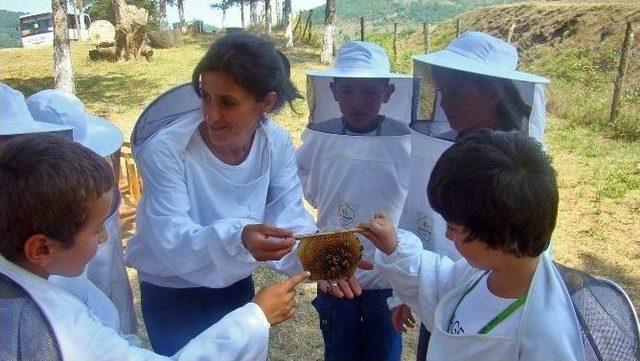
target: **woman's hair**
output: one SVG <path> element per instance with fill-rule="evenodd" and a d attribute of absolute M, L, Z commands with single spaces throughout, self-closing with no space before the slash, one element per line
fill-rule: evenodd
<path fill-rule="evenodd" d="M 291 105 L 292 100 L 303 97 L 290 80 L 290 64 L 286 56 L 274 47 L 273 43 L 257 36 L 244 32 L 240 32 L 221 37 L 213 43 L 207 52 L 194 69 L 192 77 L 192 83 L 196 93 L 201 97 L 200 86 L 201 75 L 205 72 L 222 72 L 230 74 L 237 83 L 258 101 L 262 101 L 269 92 L 277 92 L 277 98 L 272 111 L 279 110 L 287 101 Z"/>
<path fill-rule="evenodd" d="M 447 73 L 449 74 L 454 73 L 458 76 L 467 79 L 474 84 L 480 90 L 484 92 L 491 91 L 495 91 L 503 97 L 498 104 L 496 110 L 497 121 L 491 129 L 497 130 L 508 131 L 516 130 L 521 131 L 526 130 L 527 124 L 522 122 L 529 119 L 531 112 L 531 106 L 527 105 L 521 97 L 520 93 L 512 81 L 508 79 L 504 79 L 491 76 L 477 74 L 439 67 L 433 66 L 431 71 L 434 77 L 447 77 Z"/>

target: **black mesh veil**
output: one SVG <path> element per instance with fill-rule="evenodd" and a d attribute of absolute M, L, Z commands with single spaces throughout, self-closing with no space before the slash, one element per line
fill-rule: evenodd
<path fill-rule="evenodd" d="M 5 361 L 31 360 L 48 361 L 61 361 L 62 357 L 55 336 L 47 319 L 34 301 L 22 287 L 1 273 L 0 275 L 0 360 Z"/>
<path fill-rule="evenodd" d="M 611 281 L 593 277 L 584 272 L 555 263 L 570 294 L 581 327 L 586 361 L 601 361 L 608 360 L 625 361 L 640 360 L 640 334 L 637 314 L 629 298 L 621 288 Z"/>
<path fill-rule="evenodd" d="M 139 146 L 147 139 L 159 131 L 184 115 L 193 112 L 200 112 L 201 106 L 201 100 L 195 92 L 191 83 L 187 83 L 177 86 L 167 91 L 159 96 L 147 106 L 138 119 L 131 136 L 131 142 L 133 146 Z"/>

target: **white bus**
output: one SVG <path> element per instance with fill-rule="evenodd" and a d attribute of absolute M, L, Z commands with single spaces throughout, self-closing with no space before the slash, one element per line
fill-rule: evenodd
<path fill-rule="evenodd" d="M 48 45 L 53 44 L 53 21 L 51 12 L 44 13 L 24 15 L 19 18 L 19 30 L 21 38 L 22 47 L 30 47 L 42 45 Z M 88 30 L 90 23 L 90 17 L 84 14 L 84 29 L 77 31 L 75 17 L 73 14 L 67 14 L 67 20 L 69 31 L 69 39 L 76 40 L 81 39 L 79 31 L 82 31 L 82 38 L 88 39 Z"/>

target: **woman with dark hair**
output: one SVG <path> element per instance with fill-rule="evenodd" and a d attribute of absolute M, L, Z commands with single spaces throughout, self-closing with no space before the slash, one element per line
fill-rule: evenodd
<path fill-rule="evenodd" d="M 201 100 L 201 111 L 186 112 L 133 149 L 144 181 L 144 194 L 138 206 L 137 232 L 128 246 L 127 262 L 137 270 L 140 280 L 142 310 L 151 343 L 155 351 L 167 355 L 172 354 L 205 328 L 252 299 L 254 295 L 252 273 L 260 261 L 267 261 L 267 266 L 290 275 L 299 273 L 302 268 L 293 250 L 296 246 L 293 233 L 311 233 L 317 230 L 311 216 L 303 208 L 301 187 L 297 172 L 294 149 L 288 133 L 265 116 L 301 96 L 289 79 L 289 63 L 285 56 L 274 48 L 271 42 L 247 33 L 237 33 L 217 39 L 195 68 L 192 79 L 193 88 Z"/>

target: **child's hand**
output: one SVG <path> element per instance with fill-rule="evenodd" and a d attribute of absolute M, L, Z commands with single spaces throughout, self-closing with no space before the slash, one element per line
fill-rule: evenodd
<path fill-rule="evenodd" d="M 268 321 L 272 326 L 287 320 L 295 314 L 295 286 L 310 276 L 310 273 L 305 271 L 282 282 L 270 285 L 263 288 L 254 296 L 253 300 L 263 311 Z"/>
<path fill-rule="evenodd" d="M 411 312 L 410 307 L 405 304 L 400 305 L 392 310 L 391 320 L 394 327 L 397 331 L 405 333 L 407 331 L 407 327 L 410 328 L 414 328 L 416 321 Z"/>
<path fill-rule="evenodd" d="M 381 251 L 387 254 L 389 254 L 396 250 L 397 242 L 397 238 L 395 229 L 391 220 L 384 211 L 379 210 L 371 220 L 359 224 L 358 227 L 363 229 L 363 231 L 359 232 L 372 241 L 375 246 Z"/>

